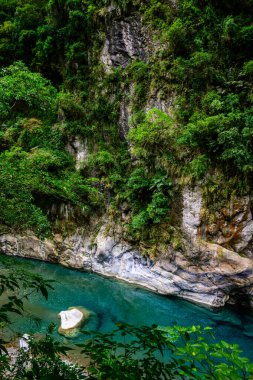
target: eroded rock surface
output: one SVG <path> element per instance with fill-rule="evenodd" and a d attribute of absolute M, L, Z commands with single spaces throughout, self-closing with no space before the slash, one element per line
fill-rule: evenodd
<path fill-rule="evenodd" d="M 190 188 L 186 187 L 182 192 L 183 200 L 183 211 L 182 228 L 187 237 L 191 240 L 195 240 L 197 238 L 198 228 L 201 222 L 200 214 L 202 202 L 202 196 L 201 192 L 199 188 Z"/>
<path fill-rule="evenodd" d="M 61 265 L 79 269 L 87 270 L 107 276 L 113 277 L 142 286 L 159 293 L 169 295 L 174 295 L 194 302 L 213 307 L 219 307 L 224 306 L 226 302 L 234 303 L 238 301 L 237 297 L 242 295 L 253 308 L 253 259 L 241 257 L 238 253 L 228 250 L 218 245 L 202 241 L 198 241 L 195 245 L 188 245 L 187 253 L 177 252 L 170 252 L 166 255 L 154 261 L 140 255 L 141 254 L 127 243 L 110 234 L 106 233 L 106 226 L 102 226 L 94 242 L 82 229 L 77 230 L 75 234 L 64 239 L 60 243 L 58 238 L 48 246 L 48 242 L 39 242 L 32 237 L 33 245 L 29 240 L 29 235 L 25 238 L 20 236 L 15 238 L 11 235 L 2 235 L 0 239 L 1 251 L 7 254 L 36 258 L 51 261 L 56 259 Z M 23 242 L 21 251 L 19 241 Z"/>
<path fill-rule="evenodd" d="M 103 65 L 106 73 L 110 73 L 112 68 L 120 66 L 126 68 L 130 62 L 136 59 L 147 63 L 150 58 L 162 46 L 153 37 L 151 32 L 147 26 L 143 25 L 140 15 L 133 13 L 129 16 L 114 16 L 110 26 L 108 29 L 101 55 L 101 62 Z M 124 88 L 124 93 L 122 97 L 119 112 L 119 118 L 118 123 L 121 136 L 126 138 L 130 127 L 129 121 L 133 115 L 131 101 L 134 97 L 135 88 L 134 83 L 131 83 Z M 155 89 L 149 89 L 148 99 L 144 108 L 146 112 L 152 108 L 156 108 L 171 115 L 173 114 L 173 106 L 175 99 L 175 94 L 171 93 L 170 96 L 163 94 L 163 89 Z M 176 5 L 172 1 L 172 6 Z"/>
<path fill-rule="evenodd" d="M 186 187 L 182 192 L 182 214 L 181 221 L 182 247 L 174 250 L 169 244 L 166 254 L 160 256 L 153 260 L 141 255 L 139 251 L 121 238 L 120 229 L 120 224 L 109 225 L 105 216 L 98 233 L 94 233 L 95 229 L 77 228 L 74 234 L 64 237 L 58 234 L 54 235 L 54 239 L 41 241 L 33 233 L 29 232 L 21 236 L 3 232 L 0 236 L 0 251 L 8 255 L 14 255 L 59 263 L 65 266 L 82 270 L 86 270 L 116 278 L 145 287 L 153 291 L 167 295 L 174 295 L 194 302 L 213 307 L 220 307 L 228 303 L 238 303 L 253 307 L 253 259 L 251 255 L 246 256 L 245 252 L 249 251 L 252 244 L 252 215 L 250 210 L 249 199 L 244 198 L 229 209 L 220 212 L 226 215 L 227 229 L 237 228 L 237 232 L 233 237 L 233 243 L 223 245 L 219 243 L 221 227 L 217 226 L 216 240 L 210 241 L 203 232 L 203 228 L 209 228 L 202 216 L 203 201 L 200 187 L 192 188 Z M 244 255 L 239 254 L 243 248 Z"/>
<path fill-rule="evenodd" d="M 87 140 L 81 140 L 80 138 L 74 137 L 76 138 L 69 139 L 67 146 L 67 151 L 75 158 L 76 164 L 76 169 L 80 169 L 85 160 L 87 159 L 89 152 Z"/>
<path fill-rule="evenodd" d="M 107 37 L 103 49 L 101 59 L 108 71 L 112 67 L 121 66 L 126 67 L 130 61 L 130 60 L 138 58 L 138 59 L 145 60 L 146 56 L 145 47 L 145 43 L 141 25 L 140 19 L 138 15 L 133 15 L 120 19 L 115 19 L 113 20 L 110 28 L 107 32 Z"/>
<path fill-rule="evenodd" d="M 249 195 L 244 197 L 235 199 L 228 204 L 227 207 L 223 207 L 219 210 L 217 210 L 211 222 L 204 220 L 202 222 L 202 231 L 205 239 L 216 243 L 231 250 L 238 252 L 242 252 L 252 257 L 252 246 L 248 247 L 253 238 L 253 221 L 251 209 L 251 204 Z"/>
<path fill-rule="evenodd" d="M 0 250 L 8 255 L 14 255 L 34 259 L 38 259 L 46 261 L 50 260 L 51 261 L 57 260 L 57 253 L 54 242 L 46 239 L 47 240 L 42 241 L 36 237 L 33 233 L 28 231 L 25 235 L 4 234 L 0 235 Z"/>

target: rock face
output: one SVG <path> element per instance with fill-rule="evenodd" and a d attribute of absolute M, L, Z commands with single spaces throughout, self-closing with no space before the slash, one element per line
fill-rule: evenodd
<path fill-rule="evenodd" d="M 0 235 L 0 250 L 4 253 L 11 255 L 13 255 L 46 261 L 56 258 L 57 254 L 54 243 L 48 240 L 42 241 L 37 238 L 33 233 L 28 231 L 27 235 L 21 236 L 17 235 L 7 234 Z"/>
<path fill-rule="evenodd" d="M 104 66 L 105 72 L 110 73 L 111 69 L 118 66 L 126 68 L 130 62 L 136 59 L 148 62 L 149 59 L 160 46 L 152 37 L 150 31 L 142 23 L 140 16 L 136 12 L 127 17 L 112 16 L 112 21 L 108 29 L 106 38 L 101 55 L 101 62 Z M 126 138 L 129 127 L 129 121 L 133 115 L 132 111 L 131 98 L 134 97 L 134 84 L 130 82 L 130 85 L 124 89 L 124 94 L 122 98 L 119 113 L 119 119 L 118 124 L 121 135 Z M 175 98 L 174 94 L 164 97 L 162 89 L 155 89 L 149 93 L 149 98 L 144 109 L 146 112 L 152 108 L 157 108 L 172 115 L 172 110 Z M 172 2 L 172 8 L 176 5 Z"/>
<path fill-rule="evenodd" d="M 68 152 L 75 158 L 76 164 L 76 169 L 80 169 L 83 163 L 87 157 L 89 153 L 88 145 L 86 140 L 83 141 L 76 137 L 68 141 L 67 147 L 66 147 Z"/>
<path fill-rule="evenodd" d="M 182 206 L 179 212 L 178 229 L 182 237 L 182 244 L 177 250 L 168 245 L 166 253 L 153 260 L 141 255 L 136 248 L 122 239 L 117 227 L 109 225 L 106 215 L 93 230 L 84 226 L 68 236 L 55 235 L 53 239 L 41 241 L 30 231 L 23 235 L 11 233 L 0 233 L 0 251 L 5 254 L 55 262 L 68 267 L 96 272 L 105 276 L 111 276 L 149 289 L 162 294 L 176 296 L 211 307 L 220 307 L 228 303 L 243 303 L 253 307 L 253 221 L 250 196 L 245 196 L 215 211 L 210 219 L 205 214 L 202 192 L 200 186 L 195 188 L 183 187 L 181 196 Z M 104 44 L 100 56 L 105 73 L 110 73 L 114 67 L 126 67 L 135 59 L 149 63 L 158 51 L 161 43 L 151 39 L 148 28 L 144 26 L 139 15 L 134 12 L 132 7 L 127 16 L 120 12 L 113 3 L 106 9 L 110 15 Z M 162 78 L 156 86 L 153 82 L 146 94 L 142 107 L 145 112 L 156 107 L 172 116 L 175 95 L 168 85 L 170 79 L 166 75 L 166 67 Z M 125 87 L 121 89 L 122 95 L 119 113 L 119 127 L 122 137 L 126 138 L 129 128 L 129 121 L 133 115 L 133 100 L 135 93 L 135 83 L 126 81 Z M 48 211 L 51 220 L 75 222 L 79 221 L 75 225 L 85 225 L 81 211 L 77 212 L 70 203 L 59 203 L 51 205 Z M 77 169 L 81 169 L 90 152 L 87 140 L 72 135 L 65 147 L 75 160 Z M 178 0 L 167 0 L 176 9 Z M 76 313 L 68 310 L 63 316 Z M 64 122 L 65 117 L 63 112 L 60 118 Z M 161 86 L 165 82 L 166 92 Z M 114 94 L 108 94 L 113 98 Z"/>
<path fill-rule="evenodd" d="M 200 218 L 200 214 L 202 201 L 202 195 L 200 189 L 196 188 L 195 189 L 185 188 L 183 191 L 183 212 L 182 227 L 184 232 L 190 240 L 195 240 L 197 236 L 198 228 L 201 222 Z"/>
<path fill-rule="evenodd" d="M 115 229 L 109 227 L 105 220 L 96 237 L 84 228 L 77 229 L 75 233 L 64 238 L 57 234 L 52 241 L 41 241 L 29 232 L 24 236 L 5 234 L 0 235 L 0 250 L 6 254 L 57 262 L 65 266 L 89 271 L 116 278 L 145 287 L 161 294 L 177 296 L 204 305 L 212 307 L 221 307 L 228 303 L 233 304 L 238 303 L 253 307 L 253 261 L 251 257 L 243 257 L 233 250 L 203 239 L 201 227 L 201 216 L 202 198 L 199 188 L 193 189 L 185 188 L 182 193 L 183 202 L 182 223 L 183 249 L 175 250 L 169 247 L 167 253 L 153 261 L 143 256 L 133 247 L 122 239 Z M 241 235 L 237 235 L 239 242 L 243 240 L 244 229 Z M 245 218 L 246 226 L 251 224 L 250 220 Z"/>
<path fill-rule="evenodd" d="M 118 124 L 119 122 L 119 130 L 122 137 L 125 138 L 127 137 L 127 134 L 129 130 L 129 122 L 131 115 L 131 109 L 129 99 L 129 95 L 130 91 L 128 90 L 127 90 L 124 95 L 120 105 L 119 119 Z"/>
<path fill-rule="evenodd" d="M 110 29 L 107 32 L 107 37 L 103 49 L 101 59 L 108 71 L 112 67 L 121 66 L 126 67 L 131 60 L 137 58 L 145 60 L 146 56 L 145 49 L 145 43 L 141 28 L 140 20 L 138 15 L 133 15 L 120 19 L 115 19 L 112 21 Z"/>
<path fill-rule="evenodd" d="M 148 51 L 147 42 L 144 37 L 143 29 L 139 14 L 132 14 L 127 17 L 117 17 L 113 19 L 111 24 L 107 31 L 106 39 L 102 50 L 101 61 L 104 66 L 105 71 L 109 73 L 113 67 L 121 66 L 125 68 L 132 60 L 137 59 L 146 61 L 148 56 Z M 133 89 L 130 84 L 130 87 L 125 89 L 125 93 L 121 102 L 119 116 L 119 129 L 122 137 L 126 138 L 129 127 L 129 121 L 131 117 L 131 107 L 130 103 L 131 93 Z"/>
<path fill-rule="evenodd" d="M 249 196 L 245 196 L 241 198 L 237 198 L 230 202 L 230 204 L 216 211 L 215 215 L 213 217 L 211 223 L 203 218 L 201 222 L 202 237 L 206 240 L 211 241 L 236 252 L 242 252 L 249 257 L 252 257 L 252 248 L 253 226 L 253 222 L 251 208 L 251 204 Z"/>

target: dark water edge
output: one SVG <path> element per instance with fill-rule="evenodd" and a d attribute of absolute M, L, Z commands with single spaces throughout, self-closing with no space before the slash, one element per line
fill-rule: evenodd
<path fill-rule="evenodd" d="M 72 306 L 83 306 L 94 313 L 85 326 L 87 330 L 96 330 L 102 332 L 110 332 L 114 327 L 116 322 L 120 321 L 137 326 L 157 324 L 164 326 L 179 325 L 186 326 L 199 325 L 203 327 L 208 326 L 212 327 L 217 339 L 238 344 L 243 351 L 243 355 L 253 360 L 253 314 L 249 311 L 234 309 L 230 307 L 214 311 L 174 297 L 163 296 L 127 283 L 95 274 L 66 268 L 59 265 L 38 261 L 0 255 L 0 270 L 3 271 L 5 267 L 24 269 L 41 275 L 46 279 L 55 279 L 54 291 L 50 292 L 48 302 L 38 294 L 34 294 L 26 305 L 26 310 L 30 311 L 30 318 L 15 318 L 14 323 L 15 330 L 21 333 L 45 333 L 49 323 L 54 322 L 58 327 L 59 323 L 58 313 Z M 37 323 L 33 320 L 32 315 L 38 319 Z M 65 339 L 60 336 L 56 333 L 56 338 Z M 75 341 L 84 339 L 81 337 Z"/>

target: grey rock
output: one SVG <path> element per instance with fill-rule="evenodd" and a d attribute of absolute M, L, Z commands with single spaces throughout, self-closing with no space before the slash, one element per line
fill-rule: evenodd
<path fill-rule="evenodd" d="M 122 137 L 126 138 L 129 130 L 129 122 L 131 115 L 131 113 L 129 101 L 129 90 L 126 90 L 120 105 L 119 120 L 118 122 L 119 126 L 120 133 Z"/>
<path fill-rule="evenodd" d="M 242 251 L 247 247 L 249 243 L 252 239 L 253 235 L 253 222 L 251 212 L 250 215 L 250 219 L 246 222 L 245 222 L 241 228 L 239 237 L 234 245 L 234 247 L 237 252 L 241 252 Z"/>
<path fill-rule="evenodd" d="M 57 262 L 62 265 L 73 268 L 91 271 L 106 276 L 117 278 L 149 289 L 155 292 L 167 295 L 174 295 L 190 301 L 216 308 L 221 307 L 228 303 L 232 304 L 239 303 L 253 307 L 253 259 L 241 256 L 237 253 L 218 244 L 203 240 L 200 229 L 201 219 L 202 196 L 200 188 L 184 188 L 182 196 L 182 230 L 184 251 L 182 252 L 169 248 L 166 254 L 153 261 L 145 257 L 121 237 L 121 229 L 119 224 L 109 225 L 106 216 L 101 220 L 102 224 L 98 233 L 94 234 L 98 221 L 94 220 L 94 225 L 90 222 L 89 229 L 77 228 L 75 233 L 66 237 L 56 234 L 52 241 L 47 240 L 41 241 L 31 232 L 27 231 L 24 235 L 5 233 L 0 234 L 0 251 L 6 254 Z M 223 214 L 229 216 L 235 224 L 235 217 L 240 228 L 243 247 L 252 238 L 252 217 L 247 201 L 237 202 L 237 206 L 230 210 L 223 210 Z"/>
<path fill-rule="evenodd" d="M 25 236 L 6 234 L 0 236 L 0 250 L 6 254 L 34 258 L 47 261 L 57 260 L 62 265 L 73 268 L 91 271 L 106 276 L 117 278 L 146 288 L 158 293 L 168 295 L 174 295 L 199 304 L 216 308 L 224 306 L 227 302 L 234 303 L 243 295 L 253 308 L 253 260 L 241 257 L 236 253 L 218 245 L 199 240 L 189 246 L 193 250 L 198 251 L 198 261 L 195 266 L 190 258 L 179 252 L 175 251 L 172 256 L 162 257 L 154 262 L 143 256 L 127 243 L 123 241 L 117 234 L 113 234 L 107 226 L 103 225 L 95 238 L 82 228 L 78 229 L 74 235 L 69 236 L 64 239 L 56 235 L 55 240 L 51 242 L 47 241 L 41 241 L 29 233 Z"/>
<path fill-rule="evenodd" d="M 223 246 L 229 247 L 233 251 L 245 253 L 248 257 L 252 257 L 253 220 L 252 215 L 250 197 L 248 196 L 244 196 L 240 197 L 235 197 L 226 205 L 219 210 L 218 208 L 212 215 L 211 222 L 207 220 L 202 220 L 200 230 L 206 233 L 201 237 Z M 208 209 L 208 205 L 204 206 Z"/>
<path fill-rule="evenodd" d="M 23 236 L 19 235 L 6 234 L 0 235 L 0 251 L 5 254 L 30 258 L 43 260 L 47 261 L 48 260 L 52 261 L 57 258 L 57 252 L 54 243 L 48 240 L 42 241 L 35 236 L 32 232 L 29 232 Z"/>
<path fill-rule="evenodd" d="M 200 214 L 202 202 L 202 196 L 201 192 L 199 188 L 192 189 L 187 187 L 183 189 L 183 213 L 182 228 L 184 232 L 190 240 L 195 240 L 197 236 L 198 231 L 198 227 L 200 226 L 201 221 Z"/>
<path fill-rule="evenodd" d="M 126 67 L 130 61 L 130 60 L 138 58 L 138 59 L 145 60 L 146 56 L 145 49 L 145 43 L 144 38 L 142 33 L 142 29 L 140 19 L 138 15 L 131 15 L 133 16 L 126 17 L 122 19 L 114 19 L 111 24 L 110 28 L 107 33 L 107 37 L 102 51 L 101 60 L 105 66 L 106 70 L 110 70 L 110 67 L 114 67 L 119 66 Z"/>
<path fill-rule="evenodd" d="M 172 113 L 172 108 L 175 100 L 175 96 L 172 94 L 165 99 L 161 98 L 161 96 L 158 91 L 158 93 L 156 93 L 150 97 L 146 105 L 145 110 L 148 111 L 153 108 L 156 108 L 172 116 L 173 112 Z"/>
<path fill-rule="evenodd" d="M 67 151 L 75 158 L 76 164 L 76 169 L 80 169 L 84 161 L 87 159 L 89 152 L 87 140 L 81 140 L 81 139 L 77 137 L 73 137 L 72 139 L 69 139 L 67 146 Z"/>

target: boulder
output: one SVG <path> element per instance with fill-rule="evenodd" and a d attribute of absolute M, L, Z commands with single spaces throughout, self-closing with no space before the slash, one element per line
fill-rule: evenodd
<path fill-rule="evenodd" d="M 89 317 L 90 316 L 90 312 L 84 308 L 78 307 L 70 307 L 69 309 L 65 311 L 60 311 L 59 316 L 61 320 L 61 325 L 58 330 L 59 334 L 63 335 L 68 338 L 72 338 L 76 337 L 79 333 L 79 329 Z"/>

